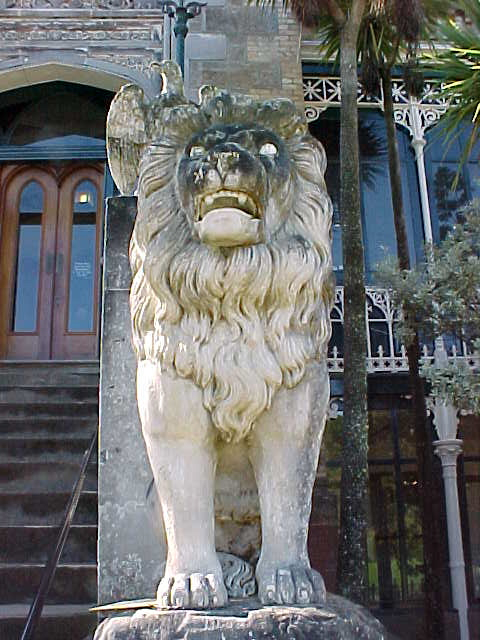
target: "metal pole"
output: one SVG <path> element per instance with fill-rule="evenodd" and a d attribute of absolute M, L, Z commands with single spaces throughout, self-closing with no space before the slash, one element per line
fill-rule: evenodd
<path fill-rule="evenodd" d="M 165 14 L 175 20 L 173 29 L 176 40 L 176 48 L 175 59 L 181 70 L 183 77 L 184 75 L 185 43 L 185 39 L 188 33 L 188 20 L 200 15 L 202 9 L 206 4 L 194 0 L 184 5 L 184 0 L 179 0 L 178 3 L 173 0 L 160 0 L 157 6 L 160 6 Z"/>
<path fill-rule="evenodd" d="M 187 12 L 186 8 L 182 6 L 178 6 L 176 10 L 176 18 L 174 26 L 174 32 L 176 39 L 176 61 L 180 67 L 183 78 L 184 76 L 184 69 L 185 47 L 185 39 L 188 33 L 188 29 L 187 22 L 190 16 Z"/>

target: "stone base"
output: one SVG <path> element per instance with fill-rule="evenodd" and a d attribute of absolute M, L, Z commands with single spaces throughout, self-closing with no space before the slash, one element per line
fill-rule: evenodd
<path fill-rule="evenodd" d="M 307 606 L 300 607 L 280 606 L 262 606 L 256 598 L 245 600 L 230 600 L 228 607 L 209 611 L 185 610 L 163 610 L 141 609 L 132 614 L 111 617 L 103 621 L 97 629 L 94 640 L 287 640 L 385 640 L 390 637 L 379 622 L 365 609 L 338 596 L 328 594 L 326 603 L 323 607 Z"/>

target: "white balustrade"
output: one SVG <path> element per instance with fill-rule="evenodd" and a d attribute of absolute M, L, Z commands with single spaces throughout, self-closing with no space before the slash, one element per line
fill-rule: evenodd
<path fill-rule="evenodd" d="M 408 373 L 408 362 L 405 345 L 401 344 L 396 336 L 396 329 L 399 319 L 399 310 L 394 307 L 391 295 L 387 289 L 368 287 L 366 291 L 366 316 L 368 321 L 367 344 L 367 369 L 369 373 L 385 372 L 395 374 Z M 334 331 L 329 350 L 328 365 L 331 373 L 343 373 L 343 332 L 339 329 L 343 324 L 343 287 L 337 287 L 331 318 Z M 469 351 L 466 343 L 461 342 L 458 346 L 453 343 L 445 357 L 456 362 L 464 361 L 470 368 L 480 367 L 479 355 Z M 422 362 L 433 362 L 434 354 L 434 344 L 421 344 Z"/>

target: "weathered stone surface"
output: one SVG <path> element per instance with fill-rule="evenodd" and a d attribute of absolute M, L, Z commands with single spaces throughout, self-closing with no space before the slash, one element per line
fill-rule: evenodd
<path fill-rule="evenodd" d="M 60 70 L 52 70 L 47 79 L 80 82 L 115 90 L 125 82 L 136 82 L 150 95 L 155 95 L 156 87 L 152 84 L 148 68 L 151 61 L 158 58 L 161 49 L 166 58 L 175 50 L 172 22 L 168 17 L 163 17 L 152 0 L 35 0 L 0 0 L 0 70 L 15 71 L 15 76 L 0 79 L 0 89 L 4 90 L 24 85 L 26 72 L 30 82 L 45 82 L 46 65 L 60 65 Z M 296 20 L 290 15 L 286 15 L 281 6 L 271 9 L 245 5 L 245 0 L 209 0 L 201 15 L 189 21 L 189 30 L 185 50 L 185 70 L 186 94 L 195 99 L 200 86 L 216 81 L 224 88 L 234 91 L 246 91 L 260 98 L 269 98 L 273 95 L 291 98 L 303 109 L 303 98 L 300 58 L 298 54 L 299 30 Z M 219 73 L 218 62 L 226 74 Z M 81 81 L 75 71 L 83 73 Z"/>
<path fill-rule="evenodd" d="M 163 78 L 162 95 L 150 103 L 139 86 L 124 86 L 112 102 L 107 121 L 107 149 L 112 176 L 123 193 L 138 187 L 138 209 L 129 250 L 133 275 L 130 297 L 134 345 L 137 356 L 137 397 L 142 430 L 162 510 L 168 546 L 165 572 L 156 594 L 162 608 L 219 608 L 228 600 L 215 540 L 215 518 L 251 524 L 256 518 L 248 489 L 246 501 L 241 486 L 255 477 L 261 510 L 262 544 L 255 572 L 260 600 L 266 604 L 304 604 L 324 602 L 325 588 L 322 576 L 311 568 L 306 547 L 312 490 L 328 405 L 329 383 L 326 360 L 332 302 L 330 232 L 332 206 L 324 185 L 325 153 L 290 100 L 264 102 L 206 87 L 196 105 L 185 99 L 179 67 L 169 60 L 157 64 Z M 224 478 L 222 495 L 216 500 L 216 470 L 226 456 L 225 471 L 234 470 L 232 479 Z M 249 464 L 238 466 L 236 457 Z"/>
<path fill-rule="evenodd" d="M 382 640 L 393 639 L 376 619 L 365 609 L 338 596 L 328 595 L 325 605 L 320 608 L 311 606 L 299 607 L 278 606 L 274 607 L 262 607 L 255 599 L 231 602 L 228 607 L 218 610 L 201 612 L 193 610 L 171 611 L 139 610 L 133 614 L 118 616 L 107 619 L 98 627 L 94 640 L 262 640 Z"/>
<path fill-rule="evenodd" d="M 103 602 L 149 595 L 160 577 L 165 548 L 162 546 L 161 537 L 154 534 L 146 493 L 151 477 L 138 418 L 135 395 L 135 376 L 136 362 L 131 343 L 129 305 L 128 301 L 131 275 L 128 259 L 128 244 L 136 212 L 136 198 L 109 198 L 106 216 L 107 229 L 104 262 L 104 287 L 100 395 L 99 509 L 99 535 L 98 552 L 99 574 L 99 601 Z"/>

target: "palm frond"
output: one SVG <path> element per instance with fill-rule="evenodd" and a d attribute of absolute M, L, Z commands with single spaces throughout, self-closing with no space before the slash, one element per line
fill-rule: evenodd
<path fill-rule="evenodd" d="M 479 136 L 480 86 L 480 2 L 476 0 L 463 0 L 458 4 L 471 21 L 471 24 L 450 21 L 446 24 L 441 25 L 438 30 L 439 36 L 447 46 L 441 49 L 437 48 L 433 53 L 428 54 L 426 67 L 439 72 L 442 82 L 441 94 L 451 105 L 442 119 L 447 145 L 458 136 L 459 131 L 463 131 L 470 121 L 473 125 L 467 143 L 464 147 L 454 185 L 458 180 L 463 164 L 467 161 Z"/>

